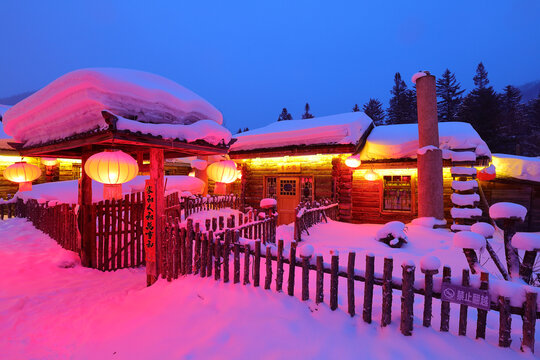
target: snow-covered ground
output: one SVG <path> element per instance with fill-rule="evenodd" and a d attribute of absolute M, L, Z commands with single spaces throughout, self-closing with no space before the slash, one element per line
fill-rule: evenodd
<path fill-rule="evenodd" d="M 170 283 L 161 280 L 151 287 L 146 289 L 144 268 L 106 273 L 80 267 L 74 254 L 60 248 L 56 243 L 23 219 L 0 220 L 0 270 L 3 274 L 0 289 L 0 346 L 2 359 L 119 359 L 182 358 L 199 359 L 306 358 L 329 359 L 368 358 L 381 359 L 404 358 L 424 359 L 489 358 L 533 358 L 519 352 L 520 318 L 513 316 L 512 350 L 497 348 L 498 315 L 491 311 L 488 316 L 487 341 L 456 336 L 458 307 L 452 305 L 451 333 L 437 332 L 439 320 L 436 310 L 433 320 L 435 330 L 421 327 L 421 300 L 416 296 L 414 335 L 406 338 L 399 333 L 399 291 L 394 294 L 392 325 L 382 330 L 379 325 L 381 296 L 379 287 L 375 288 L 373 324 L 365 324 L 359 316 L 351 318 L 346 314 L 346 283 L 340 283 L 339 310 L 332 313 L 326 304 L 316 305 L 313 301 L 302 302 L 297 298 L 250 286 L 234 285 L 190 276 L 184 277 Z M 446 243 L 444 235 L 431 238 L 432 245 L 418 242 L 417 236 L 423 231 L 411 227 L 408 234 L 412 248 L 405 252 L 410 257 L 415 249 L 441 255 L 435 248 Z M 308 239 L 321 253 L 324 249 L 335 248 L 336 236 L 327 236 L 324 224 Z M 382 246 L 379 251 L 373 247 L 371 251 L 392 254 L 397 260 L 399 250 L 391 250 Z M 362 247 L 345 238 L 338 248 L 344 251 L 350 246 Z M 357 312 L 361 309 L 362 289 L 356 286 Z M 474 310 L 470 310 L 469 334 L 474 334 Z M 374 234 L 378 226 L 370 225 L 360 229 Z M 436 300 L 433 307 L 441 307 Z"/>

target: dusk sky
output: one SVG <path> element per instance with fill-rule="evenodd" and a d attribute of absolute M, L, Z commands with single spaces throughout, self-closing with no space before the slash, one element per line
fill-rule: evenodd
<path fill-rule="evenodd" d="M 463 87 L 470 89 L 476 65 L 483 60 L 492 84 L 497 90 L 508 84 L 519 85 L 540 79 L 540 1 L 431 1 L 421 2 L 399 1 L 248 1 L 242 2 L 220 1 L 62 1 L 2 1 L 0 5 L 2 55 L 0 59 L 0 98 L 40 88 L 69 71 L 87 67 L 119 67 L 143 70 L 167 77 L 196 92 L 222 111 L 226 126 L 235 132 L 240 127 L 256 128 L 276 120 L 282 108 L 286 106 L 295 118 L 300 117 L 305 101 L 309 102 L 315 117 L 350 111 L 355 103 L 362 105 L 371 97 L 381 99 L 386 107 L 395 72 L 399 70 L 409 86 L 412 74 L 419 70 L 429 70 L 438 77 L 446 67 L 455 72 Z"/>

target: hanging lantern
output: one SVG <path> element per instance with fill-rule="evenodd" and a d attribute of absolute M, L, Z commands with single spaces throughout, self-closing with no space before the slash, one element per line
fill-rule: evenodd
<path fill-rule="evenodd" d="M 371 169 L 367 171 L 364 176 L 365 180 L 372 181 L 374 181 L 378 179 L 378 174 Z"/>
<path fill-rule="evenodd" d="M 41 162 L 44 166 L 45 164 L 46 172 L 46 177 L 48 182 L 49 182 L 53 181 L 54 169 L 54 168 L 57 163 L 58 162 L 56 158 L 51 158 L 43 157 L 45 158 L 41 158 Z"/>
<path fill-rule="evenodd" d="M 207 173 L 208 177 L 216 182 L 216 187 L 214 192 L 217 194 L 226 194 L 226 184 L 231 183 L 235 181 L 237 177 L 237 171 L 236 164 L 231 160 L 226 160 L 224 161 L 217 162 L 210 164 L 207 168 Z"/>
<path fill-rule="evenodd" d="M 32 181 L 37 179 L 41 176 L 41 172 L 40 168 L 34 165 L 29 164 L 23 161 L 11 165 L 4 170 L 4 177 L 8 180 L 14 182 L 19 183 L 19 191 L 28 191 L 32 189 Z"/>
<path fill-rule="evenodd" d="M 104 184 L 104 199 L 110 200 L 113 199 L 121 199 L 122 195 L 122 189 L 121 184 L 132 180 L 138 173 L 138 165 L 136 160 L 128 154 L 122 151 L 105 151 L 91 156 L 85 163 L 84 170 L 87 175 L 94 180 Z"/>
<path fill-rule="evenodd" d="M 345 163 L 348 167 L 353 168 L 357 168 L 359 167 L 361 163 L 360 159 L 359 154 L 355 155 L 352 155 L 348 157 L 345 161 Z"/>

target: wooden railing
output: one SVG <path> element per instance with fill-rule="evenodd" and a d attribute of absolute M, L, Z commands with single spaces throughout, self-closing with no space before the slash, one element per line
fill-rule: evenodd
<path fill-rule="evenodd" d="M 240 198 L 236 195 L 232 194 L 228 195 L 196 196 L 184 197 L 180 197 L 179 193 L 175 192 L 165 197 L 165 213 L 167 217 L 170 216 L 180 218 L 186 219 L 191 215 L 203 211 L 225 209 L 223 208 L 239 209 L 240 205 Z"/>
<path fill-rule="evenodd" d="M 366 255 L 364 272 L 355 269 L 356 252 L 347 253 L 348 267 L 339 267 L 339 255 L 332 255 L 330 264 L 325 263 L 322 256 L 296 257 L 296 243 L 292 243 L 288 255 L 284 250 L 283 240 L 279 240 L 277 248 L 270 244 L 262 251 L 260 240 L 250 241 L 241 241 L 239 230 L 227 229 L 222 240 L 215 238 L 212 233 L 195 232 L 191 229 L 168 226 L 168 231 L 162 244 L 161 277 L 170 281 L 186 274 L 193 274 L 202 277 L 213 277 L 226 283 L 231 281 L 231 269 L 233 283 L 253 284 L 254 287 L 262 286 L 269 291 L 274 280 L 276 292 L 286 291 L 289 296 L 295 296 L 296 267 L 301 268 L 301 298 L 304 302 L 314 295 L 315 303 L 325 302 L 324 277 L 330 275 L 330 285 L 328 302 L 331 310 L 338 309 L 338 300 L 339 278 L 347 280 L 347 312 L 352 317 L 357 315 L 355 289 L 358 283 L 363 283 L 363 306 L 360 311 L 364 322 L 372 323 L 372 315 L 374 286 L 380 286 L 382 290 L 382 304 L 381 327 L 388 326 L 392 320 L 391 312 L 394 299 L 393 290 L 398 290 L 402 294 L 398 298 L 401 303 L 400 331 L 406 336 L 413 335 L 414 297 L 419 295 L 423 301 L 422 326 L 432 327 L 433 298 L 440 299 L 442 294 L 434 289 L 434 275 L 439 272 L 435 270 L 424 271 L 423 287 L 415 287 L 416 266 L 412 263 L 402 264 L 402 277 L 398 279 L 392 277 L 394 264 L 392 258 L 385 258 L 383 275 L 376 274 L 374 268 L 375 256 Z M 526 289 L 526 300 L 521 307 L 510 306 L 510 299 L 502 296 L 495 297 L 489 304 L 490 310 L 499 313 L 499 347 L 509 347 L 511 342 L 511 314 L 519 315 L 523 318 L 522 347 L 534 351 L 535 339 L 535 324 L 540 315 L 537 311 L 537 293 Z M 477 309 L 475 339 L 485 339 L 488 310 Z M 441 301 L 440 310 L 440 332 L 448 332 L 450 328 L 450 302 Z M 460 305 L 458 334 L 467 336 L 468 306 Z M 451 268 L 443 267 L 442 282 L 451 283 Z M 482 273 L 480 289 L 489 290 L 489 279 L 487 273 Z M 315 272 L 315 294 L 310 294 L 310 272 Z M 462 285 L 469 287 L 469 270 L 463 270 Z M 265 275 L 261 274 L 262 259 L 265 259 Z M 288 272 L 286 281 L 284 264 L 287 264 Z M 244 254 L 242 268 L 240 253 Z"/>
<path fill-rule="evenodd" d="M 296 215 L 294 226 L 294 238 L 296 242 L 301 241 L 301 234 L 305 231 L 309 236 L 309 228 L 318 223 L 323 221 L 328 222 L 328 218 L 333 220 L 337 220 L 339 210 L 337 202 L 333 202 L 329 200 L 323 199 L 313 203 L 307 202 L 303 202 L 299 204 L 295 211 Z"/>

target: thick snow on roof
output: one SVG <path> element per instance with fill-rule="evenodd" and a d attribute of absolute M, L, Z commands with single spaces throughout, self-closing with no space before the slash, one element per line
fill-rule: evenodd
<path fill-rule="evenodd" d="M 57 79 L 42 89 L 15 105 L 4 114 L 5 131 L 19 141 L 31 145 L 64 138 L 76 134 L 104 128 L 107 126 L 100 112 L 106 110 L 118 115 L 129 118 L 136 116 L 139 121 L 153 123 L 180 124 L 190 124 L 203 119 L 214 121 L 219 124 L 223 123 L 222 114 L 205 100 L 189 90 L 170 80 L 157 75 L 134 70 L 106 68 L 76 70 Z"/>
<path fill-rule="evenodd" d="M 497 176 L 517 178 L 518 179 L 540 182 L 540 157 L 528 157 L 504 154 L 493 154 L 493 164 L 495 167 Z"/>
<path fill-rule="evenodd" d="M 4 129 L 4 125 L 3 122 L 0 122 L 0 149 L 7 150 L 15 150 L 7 143 L 13 141 L 13 138 L 5 133 Z M 5 105 L 1 105 L 0 103 L 0 118 L 2 118 L 4 113 L 12 106 Z"/>
<path fill-rule="evenodd" d="M 364 112 L 351 112 L 346 113 L 309 119 L 280 121 L 272 123 L 264 127 L 248 131 L 234 136 L 239 140 L 231 146 L 231 151 L 270 148 L 285 146 L 296 145 L 337 144 L 356 144 L 373 121 Z"/>
<path fill-rule="evenodd" d="M 361 160 L 383 159 L 416 158 L 418 147 L 418 124 L 399 124 L 395 125 L 376 126 L 368 137 L 365 145 L 361 153 Z M 481 156 L 490 156 L 491 154 L 486 144 L 470 124 L 461 122 L 441 122 L 439 125 L 439 147 L 442 149 L 466 149 L 471 148 L 476 149 L 476 155 Z"/>

